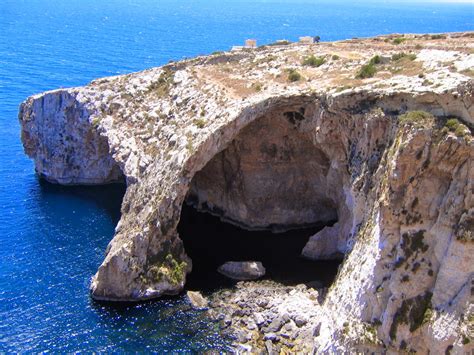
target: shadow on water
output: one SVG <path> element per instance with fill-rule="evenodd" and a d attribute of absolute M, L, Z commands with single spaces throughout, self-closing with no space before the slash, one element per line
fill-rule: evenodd
<path fill-rule="evenodd" d="M 229 287 L 236 283 L 217 272 L 218 266 L 228 261 L 243 261 L 250 260 L 261 261 L 266 269 L 265 279 L 270 279 L 290 286 L 319 280 L 324 286 L 329 286 L 333 282 L 341 260 L 313 261 L 302 258 L 300 254 L 309 237 L 313 235 L 323 228 L 325 223 L 311 228 L 301 229 L 275 234 L 269 231 L 248 231 L 227 223 L 222 222 L 219 218 L 206 213 L 199 212 L 193 208 L 184 204 L 182 210 L 178 231 L 183 242 L 185 250 L 193 262 L 193 272 L 188 276 L 186 288 L 210 291 L 223 287 Z"/>
<path fill-rule="evenodd" d="M 82 201 L 95 204 L 99 208 L 105 211 L 110 217 L 115 225 L 119 221 L 121 214 L 121 204 L 126 191 L 126 185 L 121 183 L 92 186 L 67 186 L 56 184 L 52 184 L 39 177 L 40 197 L 43 198 L 47 197 L 52 198 L 57 197 Z"/>
<path fill-rule="evenodd" d="M 165 297 L 155 300 L 134 303 L 120 302 L 99 302 L 92 299 L 89 293 L 90 278 L 96 271 L 102 260 L 106 246 L 113 234 L 113 229 L 120 217 L 120 207 L 126 189 L 125 185 L 115 184 L 100 186 L 59 186 L 40 179 L 34 192 L 36 196 L 35 203 L 45 217 L 42 221 L 48 221 L 47 231 L 53 236 L 45 236 L 44 232 L 35 232 L 34 240 L 41 244 L 39 249 L 49 251 L 48 262 L 55 259 L 53 275 L 59 275 L 53 285 L 60 285 L 40 294 L 46 299 L 55 298 L 60 299 L 53 312 L 71 314 L 56 321 L 48 333 L 53 342 L 57 343 L 66 338 L 66 345 L 56 349 L 67 350 L 87 350 L 136 352 L 138 348 L 147 352 L 156 351 L 201 352 L 209 350 L 223 351 L 228 349 L 229 340 L 220 334 L 215 325 L 204 312 L 192 309 L 184 294 L 173 297 Z M 71 331 L 78 334 L 74 339 L 70 339 Z M 51 267 L 44 273 L 50 278 Z M 69 298 L 65 299 L 65 293 Z"/>
<path fill-rule="evenodd" d="M 322 223 L 311 228 L 299 229 L 276 234 L 269 231 L 247 231 L 231 224 L 222 222 L 219 218 L 206 213 L 201 213 L 184 203 L 182 210 L 178 231 L 187 253 L 191 258 L 193 263 L 193 272 L 187 277 L 186 289 L 196 289 L 208 292 L 224 287 L 231 287 L 236 283 L 217 272 L 218 266 L 228 261 L 237 261 L 252 260 L 261 261 L 266 269 L 265 279 L 270 279 L 290 286 L 314 281 L 318 281 L 328 287 L 333 281 L 341 261 L 337 260 L 321 261 L 313 261 L 302 258 L 300 253 L 310 237 L 327 225 Z M 88 204 L 92 203 L 100 209 L 104 210 L 111 219 L 112 223 L 116 224 L 120 218 L 120 208 L 126 189 L 126 184 L 114 184 L 98 186 L 63 186 L 49 183 L 43 179 L 39 179 L 40 194 L 42 198 L 46 197 L 50 199 L 65 198 L 69 200 L 82 201 Z M 127 314 L 136 304 L 123 303 L 93 302 L 95 308 L 101 309 L 104 313 Z M 164 298 L 164 303 L 171 299 Z"/>

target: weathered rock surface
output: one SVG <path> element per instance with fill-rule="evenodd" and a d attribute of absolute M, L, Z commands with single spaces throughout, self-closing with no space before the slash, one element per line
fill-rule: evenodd
<path fill-rule="evenodd" d="M 90 114 L 85 106 L 80 101 L 76 100 L 76 96 L 65 90 L 59 90 L 46 95 L 33 96 L 30 100 L 31 106 L 21 105 L 20 114 L 22 125 L 22 140 L 26 154 L 34 159 L 36 170 L 40 176 L 51 182 L 68 185 L 79 184 L 86 185 L 101 184 L 121 181 L 123 176 L 119 166 L 110 154 L 108 142 L 105 137 L 101 137 L 97 129 L 90 124 L 89 120 Z"/>
<path fill-rule="evenodd" d="M 244 281 L 245 280 L 254 280 L 264 276 L 265 274 L 265 269 L 261 262 L 250 261 L 240 262 L 230 261 L 218 267 L 218 272 L 231 279 Z"/>
<path fill-rule="evenodd" d="M 53 182 L 68 184 L 100 184 L 125 179 L 128 188 L 122 205 L 122 216 L 91 286 L 93 298 L 109 300 L 142 300 L 180 292 L 192 267 L 176 231 L 182 205 L 185 201 L 248 229 L 282 229 L 337 219 L 337 223 L 312 237 L 303 251 L 305 257 L 315 259 L 346 255 L 337 278 L 314 317 L 319 325 L 311 337 L 303 337 L 317 351 L 338 353 L 349 349 L 368 350 L 381 346 L 389 351 L 410 350 L 439 353 L 447 351 L 463 352 L 472 350 L 472 293 L 474 240 L 473 164 L 474 144 L 471 131 L 474 125 L 473 32 L 439 37 L 407 35 L 404 43 L 396 46 L 389 37 L 307 45 L 278 46 L 239 53 L 201 57 L 133 74 L 97 80 L 84 87 L 58 90 L 31 97 L 20 106 L 22 138 L 26 153 L 34 159 L 38 174 Z M 359 69 L 375 55 L 382 56 L 374 78 L 356 78 Z M 302 60 L 311 55 L 326 58 L 320 67 L 302 66 Z M 289 81 L 288 71 L 299 70 L 302 80 Z M 269 348 L 275 339 L 269 334 L 260 349 Z M 283 304 L 299 299 L 294 295 L 284 299 Z M 278 329 L 277 321 L 270 329 Z"/>
<path fill-rule="evenodd" d="M 188 299 L 192 306 L 197 309 L 206 309 L 208 306 L 208 301 L 200 292 L 194 291 L 188 291 L 187 294 Z"/>
<path fill-rule="evenodd" d="M 261 281 L 238 282 L 235 290 L 223 290 L 212 295 L 210 303 L 210 316 L 218 320 L 221 329 L 234 338 L 236 349 L 245 349 L 254 353 L 262 349 L 276 353 L 283 351 L 287 353 L 301 352 L 306 353 L 312 352 L 314 332 L 318 326 L 322 310 L 319 300 L 319 292 L 302 284 L 295 287 L 286 286 L 269 280 Z"/>

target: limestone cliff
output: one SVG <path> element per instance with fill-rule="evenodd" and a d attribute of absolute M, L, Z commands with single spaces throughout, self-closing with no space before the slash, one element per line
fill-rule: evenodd
<path fill-rule="evenodd" d="M 344 253 L 344 263 L 322 306 L 318 329 L 311 346 L 320 351 L 383 349 L 427 351 L 470 350 L 472 334 L 473 244 L 474 209 L 473 188 L 474 64 L 474 33 L 439 36 L 405 35 L 403 42 L 392 36 L 309 45 L 282 45 L 192 59 L 133 74 L 96 80 L 84 87 L 52 91 L 29 98 L 19 109 L 25 152 L 34 159 L 37 173 L 50 181 L 65 184 L 99 184 L 125 179 L 127 186 L 121 218 L 102 264 L 91 282 L 92 297 L 104 300 L 142 300 L 180 292 L 192 266 L 176 231 L 183 201 L 245 228 L 283 230 L 322 221 L 338 221 L 310 238 L 302 253 L 306 258 L 321 259 Z"/>

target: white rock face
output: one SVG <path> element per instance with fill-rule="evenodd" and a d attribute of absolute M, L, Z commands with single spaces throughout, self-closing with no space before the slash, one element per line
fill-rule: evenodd
<path fill-rule="evenodd" d="M 99 79 L 82 88 L 58 90 L 31 97 L 20 106 L 22 138 L 26 153 L 34 159 L 37 172 L 50 181 L 65 184 L 101 184 L 126 179 L 127 191 L 122 204 L 122 216 L 104 259 L 90 286 L 93 298 L 109 300 L 142 300 L 180 292 L 192 267 L 176 230 L 184 200 L 248 228 L 273 228 L 336 218 L 338 222 L 312 237 L 302 252 L 305 257 L 315 259 L 346 255 L 338 276 L 317 313 L 319 329 L 311 346 L 315 351 L 337 353 L 349 350 L 414 350 L 422 352 L 469 351 L 472 347 L 472 293 L 474 239 L 473 164 L 474 87 L 472 79 L 473 33 L 447 35 L 445 39 L 432 40 L 430 36 L 414 36 L 399 47 L 381 38 L 337 42 L 310 46 L 293 45 L 198 58 L 124 76 Z M 373 78 L 355 79 L 359 68 L 377 54 L 385 58 Z M 327 61 L 319 68 L 300 65 L 308 55 L 323 56 Z M 297 69 L 304 79 L 294 82 L 287 80 L 288 69 Z M 402 51 L 414 53 L 418 58 L 389 59 Z M 269 213 L 271 201 L 275 201 L 274 214 Z M 215 173 L 215 185 L 207 180 Z"/>
<path fill-rule="evenodd" d="M 21 106 L 20 115 L 22 119 L 22 140 L 27 154 L 34 159 L 36 172 L 48 181 L 66 185 L 77 184 L 86 185 L 101 184 L 121 181 L 123 177 L 121 170 L 110 154 L 107 139 L 101 136 L 89 121 L 90 115 L 86 107 L 77 101 L 77 90 L 58 90 L 42 96 L 34 96 Z"/>
<path fill-rule="evenodd" d="M 239 262 L 231 261 L 225 263 L 218 268 L 218 272 L 231 279 L 244 281 L 245 280 L 254 280 L 259 278 L 265 275 L 265 269 L 261 262 L 251 261 L 245 261 Z"/>

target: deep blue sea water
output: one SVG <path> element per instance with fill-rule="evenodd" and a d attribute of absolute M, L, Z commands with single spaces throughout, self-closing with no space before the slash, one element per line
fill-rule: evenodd
<path fill-rule="evenodd" d="M 126 307 L 115 307 L 93 303 L 89 298 L 88 283 L 99 265 L 118 219 L 122 187 L 113 185 L 106 188 L 58 187 L 39 181 L 33 172 L 33 164 L 24 155 L 20 141 L 17 111 L 19 103 L 31 94 L 54 88 L 82 85 L 97 77 L 137 71 L 178 59 L 225 49 L 242 42 L 246 38 L 256 38 L 261 44 L 283 39 L 295 40 L 302 35 L 320 35 L 323 41 L 398 32 L 414 32 L 418 33 L 474 30 L 474 8 L 472 4 L 421 3 L 386 1 L 356 2 L 343 1 L 239 0 L 230 1 L 208 0 L 0 0 L 0 316 L 0 351 L 52 350 L 59 351 L 96 350 L 119 351 L 162 351 L 166 350 L 191 351 L 226 348 L 226 341 L 219 336 L 214 326 L 198 312 L 189 311 L 182 297 Z"/>

